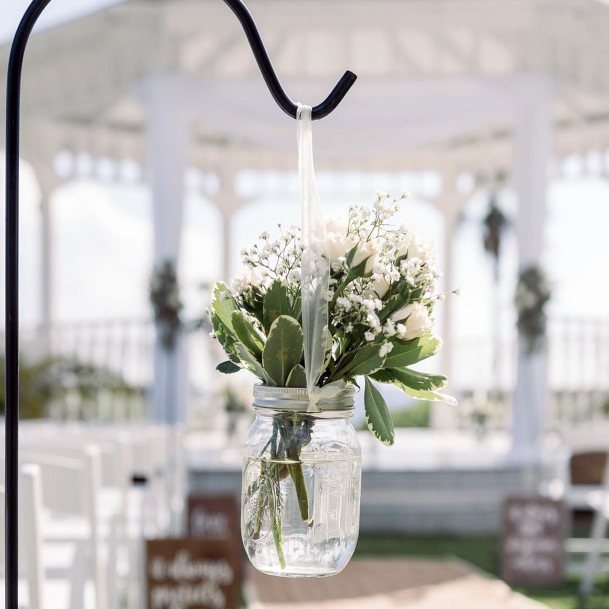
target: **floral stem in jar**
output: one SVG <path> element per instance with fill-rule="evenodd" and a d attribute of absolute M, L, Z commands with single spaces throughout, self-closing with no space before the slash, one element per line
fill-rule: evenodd
<path fill-rule="evenodd" d="M 279 481 L 279 469 L 275 464 L 271 464 L 264 468 L 268 470 L 266 480 L 272 533 L 275 545 L 280 566 L 281 569 L 286 569 L 286 564 L 282 544 L 282 534 L 281 511 Z"/>
<path fill-rule="evenodd" d="M 299 508 L 302 521 L 308 522 L 309 516 L 308 494 L 303 474 L 302 465 L 300 458 L 302 447 L 310 441 L 311 423 L 310 417 L 303 417 L 295 416 L 283 420 L 279 426 L 280 438 L 281 443 L 288 461 L 287 467 L 295 489 Z"/>
<path fill-rule="evenodd" d="M 301 519 L 306 523 L 309 519 L 309 511 L 307 491 L 302 470 L 302 465 L 300 462 L 288 465 L 289 472 L 295 488 L 296 493 L 301 516 Z"/>

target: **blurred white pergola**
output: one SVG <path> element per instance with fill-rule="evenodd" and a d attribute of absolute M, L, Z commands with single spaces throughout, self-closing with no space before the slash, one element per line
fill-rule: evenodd
<path fill-rule="evenodd" d="M 443 213 L 446 250 L 445 283 L 452 288 L 452 238 L 456 220 L 467 195 L 456 187 L 460 173 L 485 176 L 508 175 L 518 200 L 518 238 L 520 267 L 540 262 L 546 188 L 550 172 L 573 154 L 583 159 L 585 169 L 603 176 L 609 175 L 609 74 L 604 63 L 609 54 L 609 7 L 593 0 L 425 0 L 252 0 L 248 4 L 258 24 L 279 77 L 290 97 L 313 105 L 324 97 L 345 69 L 352 69 L 360 78 L 336 112 L 316 125 L 317 168 L 337 172 L 369 172 L 434 171 L 442 176 L 442 190 L 431 201 Z M 248 202 L 235 189 L 235 177 L 242 171 L 293 171 L 295 167 L 295 122 L 279 112 L 264 85 L 239 24 L 221 0 L 131 0 L 36 34 L 26 57 L 23 96 L 22 157 L 35 167 L 42 194 L 43 327 L 52 323 L 52 193 L 68 176 L 57 176 L 53 162 L 59 152 L 90 156 L 96 165 L 134 162 L 141 166 L 152 191 L 154 223 L 154 260 L 179 259 L 185 171 L 190 168 L 217 175 L 220 188 L 208 196 L 220 210 L 223 224 L 223 270 L 228 271 L 231 248 L 231 222 L 236 212 Z M 545 356 L 520 356 L 513 412 L 514 456 L 537 456 L 547 392 Z M 179 387 L 180 363 L 158 348 L 155 413 L 161 413 L 168 385 Z M 449 345 L 452 334 L 450 306 L 445 306 L 443 335 Z M 451 418 L 439 407 L 435 424 L 448 425 Z M 451 376 L 450 351 L 447 347 L 443 371 Z M 9 47 L 0 50 L 4 67 Z"/>

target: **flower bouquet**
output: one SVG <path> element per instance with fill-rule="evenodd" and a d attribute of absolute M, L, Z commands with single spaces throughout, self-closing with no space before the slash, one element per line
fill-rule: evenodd
<path fill-rule="evenodd" d="M 327 307 L 327 325 L 323 329 L 321 349 L 324 357 L 316 387 L 319 403 L 329 402 L 347 388 L 363 386 L 367 424 L 371 432 L 385 445 L 394 443 L 394 428 L 391 415 L 375 382 L 392 384 L 414 399 L 454 402 L 438 391 L 446 385 L 445 377 L 414 370 L 411 366 L 435 354 L 441 348 L 441 340 L 432 334 L 434 305 L 441 296 L 438 291 L 435 259 L 430 245 L 406 226 L 393 226 L 389 220 L 398 212 L 401 200 L 378 194 L 373 207 L 351 206 L 345 219 L 327 220 L 324 242 L 316 244 L 329 264 L 329 287 L 322 306 Z M 258 243 L 241 252 L 248 271 L 237 278 L 231 288 L 221 281 L 214 286 L 210 313 L 214 335 L 229 358 L 217 367 L 220 372 L 230 374 L 245 369 L 257 376 L 265 387 L 306 388 L 301 280 L 303 250 L 300 229 L 280 227 L 280 236 L 274 240 L 267 232 L 262 234 Z M 317 422 L 310 412 L 277 412 L 261 450 L 256 478 L 244 486 L 244 502 L 253 507 L 248 511 L 247 536 L 256 539 L 266 525 L 271 531 L 280 567 L 286 567 L 282 544 L 281 485 L 291 484 L 302 522 L 311 526 L 311 507 L 301 454 L 310 441 Z"/>

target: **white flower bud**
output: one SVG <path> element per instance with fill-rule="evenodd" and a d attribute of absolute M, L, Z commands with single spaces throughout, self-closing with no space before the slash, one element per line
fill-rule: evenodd
<path fill-rule="evenodd" d="M 376 262 L 380 248 L 378 242 L 375 240 L 371 240 L 364 243 L 359 243 L 351 264 L 354 268 L 366 260 L 366 263 L 364 269 L 364 273 L 367 274 L 371 272 Z"/>
<path fill-rule="evenodd" d="M 373 281 L 370 285 L 371 290 L 380 298 L 383 298 L 389 290 L 390 286 L 386 279 L 384 275 L 381 275 Z"/>
<path fill-rule="evenodd" d="M 399 338 L 403 340 L 408 340 L 422 336 L 431 330 L 433 323 L 429 315 L 427 308 L 420 303 L 415 302 L 395 311 L 390 317 L 391 321 L 396 322 L 405 321 L 397 325 L 397 333 Z"/>

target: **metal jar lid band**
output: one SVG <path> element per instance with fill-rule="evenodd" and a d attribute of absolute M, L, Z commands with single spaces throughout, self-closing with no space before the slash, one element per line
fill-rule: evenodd
<path fill-rule="evenodd" d="M 258 408 L 265 408 L 303 412 L 307 411 L 309 405 L 308 392 L 306 388 L 298 388 L 276 387 L 259 384 L 255 384 L 253 390 L 254 402 L 254 406 Z M 355 389 L 353 385 L 347 385 L 339 394 L 326 401 L 321 399 L 318 403 L 319 410 L 323 412 L 332 411 L 341 411 L 353 409 L 355 397 Z"/>

